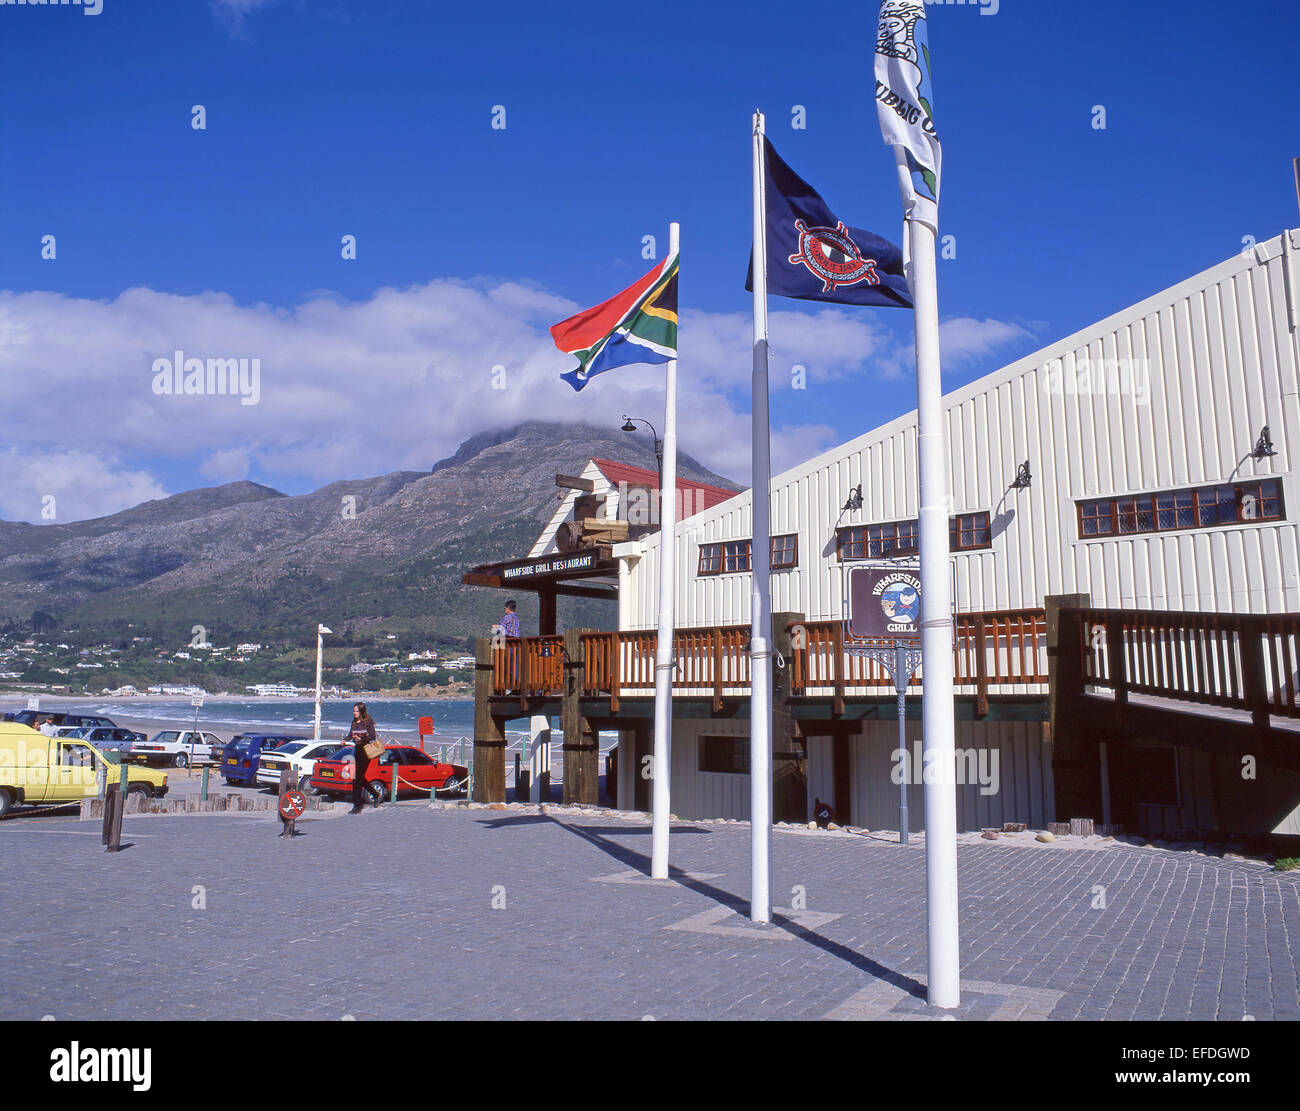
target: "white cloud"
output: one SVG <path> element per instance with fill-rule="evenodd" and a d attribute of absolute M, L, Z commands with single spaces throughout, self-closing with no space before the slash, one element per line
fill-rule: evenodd
<path fill-rule="evenodd" d="M 251 464 L 247 451 L 238 448 L 213 451 L 199 466 L 199 473 L 219 484 L 246 479 L 249 473 Z"/>
<path fill-rule="evenodd" d="M 138 287 L 99 302 L 44 292 L 0 292 L 0 404 L 7 413 L 59 413 L 59 443 L 85 445 L 80 455 L 51 453 L 42 421 L 12 422 L 5 431 L 14 447 L 0 479 L 0 513 L 39 520 L 36 473 L 14 460 L 41 460 L 47 474 L 65 477 L 59 519 L 107 513 L 160 493 L 159 483 L 141 470 L 139 460 L 149 457 L 170 474 L 187 472 L 218 482 L 248 477 L 290 490 L 399 469 L 425 470 L 473 434 L 533 419 L 617 426 L 624 412 L 653 419 L 662 412 L 662 367 L 630 367 L 598 379 L 579 396 L 557 376 L 574 364 L 552 344 L 547 328 L 579 308 L 573 302 L 529 285 L 441 280 L 405 289 L 383 288 L 359 303 L 322 292 L 295 308 L 239 304 L 222 292 L 180 296 Z M 751 325 L 746 314 L 683 313 L 679 443 L 708 466 L 741 481 L 748 474 Z M 873 320 L 829 309 L 814 312 L 776 311 L 771 316 L 773 390 L 787 386 L 792 365 L 806 365 L 810 384 L 854 377 L 877 378 L 907 363 L 901 341 Z M 154 361 L 172 357 L 259 360 L 259 403 L 242 405 L 239 396 L 160 396 L 153 391 Z M 785 427 L 774 412 L 773 465 L 777 471 L 838 442 L 830 426 Z M 946 324 L 945 355 L 979 353 L 1022 333 L 1017 325 L 963 320 Z"/>
<path fill-rule="evenodd" d="M 168 494 L 153 477 L 142 471 L 120 467 L 116 459 L 83 450 L 46 450 L 37 445 L 30 449 L 10 448 L 0 453 L 0 517 L 9 520 L 22 520 L 44 523 L 64 523 L 111 514 Z"/>
<path fill-rule="evenodd" d="M 966 317 L 957 317 L 942 322 L 940 328 L 940 341 L 945 370 L 954 370 L 977 359 L 987 356 L 1011 343 L 1033 338 L 1033 332 L 1018 324 L 986 318 L 982 320 Z"/>

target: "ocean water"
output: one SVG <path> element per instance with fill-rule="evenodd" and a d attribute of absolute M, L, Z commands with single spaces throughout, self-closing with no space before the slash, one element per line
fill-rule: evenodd
<path fill-rule="evenodd" d="M 473 701 L 397 699 L 365 699 L 368 710 L 374 720 L 381 741 L 418 744 L 418 718 L 432 717 L 434 732 L 424 745 L 457 744 L 462 738 L 472 746 L 474 706 Z M 233 700 L 209 700 L 198 711 L 198 726 L 203 729 L 206 723 L 224 723 L 219 735 L 232 731 L 278 731 L 311 736 L 314 720 L 314 700 L 253 698 Z M 119 722 L 131 719 L 153 722 L 158 728 L 194 726 L 196 709 L 186 699 L 168 700 L 109 698 L 68 700 L 46 696 L 41 701 L 42 706 L 53 711 L 64 707 L 83 713 L 100 713 Z M 350 725 L 355 698 L 322 700 L 322 737 L 342 739 Z M 517 750 L 528 733 L 518 718 L 506 732 L 508 750 Z M 600 732 L 598 749 L 604 755 L 618 743 L 618 732 Z M 558 759 L 558 745 L 562 740 L 559 715 L 550 716 L 552 743 Z M 7 699 L 5 709 L 23 707 L 24 701 Z"/>
<path fill-rule="evenodd" d="M 462 737 L 472 739 L 474 706 L 467 701 L 396 699 L 366 699 L 366 704 L 380 734 L 395 739 L 415 740 L 418 735 L 418 718 L 432 717 L 436 737 L 445 741 L 455 741 Z M 314 702 L 310 700 L 253 699 L 209 701 L 197 710 L 200 729 L 205 721 L 229 723 L 245 731 L 259 728 L 311 734 L 314 722 Z M 106 698 L 83 704 L 86 712 L 101 713 L 111 718 L 134 718 L 193 725 L 196 710 L 186 698 L 173 701 Z M 322 734 L 330 737 L 343 736 L 351 722 L 354 700 L 322 700 Z"/>

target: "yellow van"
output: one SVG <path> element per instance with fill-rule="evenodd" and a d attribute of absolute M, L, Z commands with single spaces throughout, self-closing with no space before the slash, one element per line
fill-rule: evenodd
<path fill-rule="evenodd" d="M 0 722 L 0 817 L 18 805 L 61 805 L 97 796 L 97 769 L 104 765 L 109 782 L 120 782 L 122 767 L 108 762 L 102 753 L 85 741 L 70 737 L 47 737 L 31 727 L 16 722 Z M 127 785 L 128 794 L 141 793 L 151 797 L 163 797 L 168 791 L 166 774 L 147 768 L 129 767 Z"/>

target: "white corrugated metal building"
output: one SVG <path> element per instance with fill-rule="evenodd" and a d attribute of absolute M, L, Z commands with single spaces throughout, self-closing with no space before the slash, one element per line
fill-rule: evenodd
<path fill-rule="evenodd" d="M 952 507 L 973 546 L 953 553 L 956 612 L 1039 607 L 1048 595 L 1083 593 L 1097 606 L 1237 612 L 1300 611 L 1300 493 L 1292 451 L 1299 432 L 1297 301 L 1300 297 L 1300 232 L 1290 231 L 946 396 Z M 840 543 L 862 544 L 855 554 L 876 554 L 881 536 L 904 535 L 918 515 L 914 411 L 773 478 L 771 496 L 772 534 L 796 537 L 792 566 L 772 573 L 772 611 L 802 613 L 810 622 L 842 617 Z M 750 496 L 747 492 L 690 518 L 677 531 L 677 627 L 747 624 L 751 576 L 726 570 L 728 549 L 709 546 L 750 539 Z M 962 794 L 963 829 L 1014 819 L 1039 824 L 1052 818 L 1050 748 L 1032 723 L 981 724 L 963 744 L 996 746 L 1016 775 L 996 796 L 968 786 Z M 674 728 L 674 810 L 685 817 L 747 816 L 748 778 L 700 771 L 697 736 L 748 730 L 748 722 L 677 721 Z M 854 824 L 888 827 L 898 790 L 887 780 L 896 724 L 868 721 L 852 751 Z M 615 548 L 626 569 L 620 576 L 620 629 L 650 629 L 656 626 L 659 538 L 656 534 Z M 809 798 L 825 796 L 824 753 L 813 737 L 808 750 Z M 1033 478 L 1029 488 L 1012 488 L 1020 464 L 1027 461 Z M 1266 425 L 1276 454 L 1253 453 Z M 862 508 L 841 512 L 860 485 Z M 921 813 L 919 787 L 911 814 Z"/>

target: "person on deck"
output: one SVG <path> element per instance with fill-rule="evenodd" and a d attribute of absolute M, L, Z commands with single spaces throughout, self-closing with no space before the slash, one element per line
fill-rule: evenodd
<path fill-rule="evenodd" d="M 508 654 L 508 668 L 506 673 L 512 678 L 517 687 L 521 681 L 522 673 L 522 645 L 518 643 L 521 637 L 521 622 L 516 610 L 515 600 L 507 600 L 504 605 L 504 612 L 499 626 L 505 638 L 516 643 L 508 643 L 504 646 Z"/>
<path fill-rule="evenodd" d="M 509 638 L 519 638 L 521 634 L 521 626 L 520 619 L 516 612 L 516 604 L 514 600 L 507 600 L 504 605 L 504 613 L 500 623 L 504 635 Z"/>

